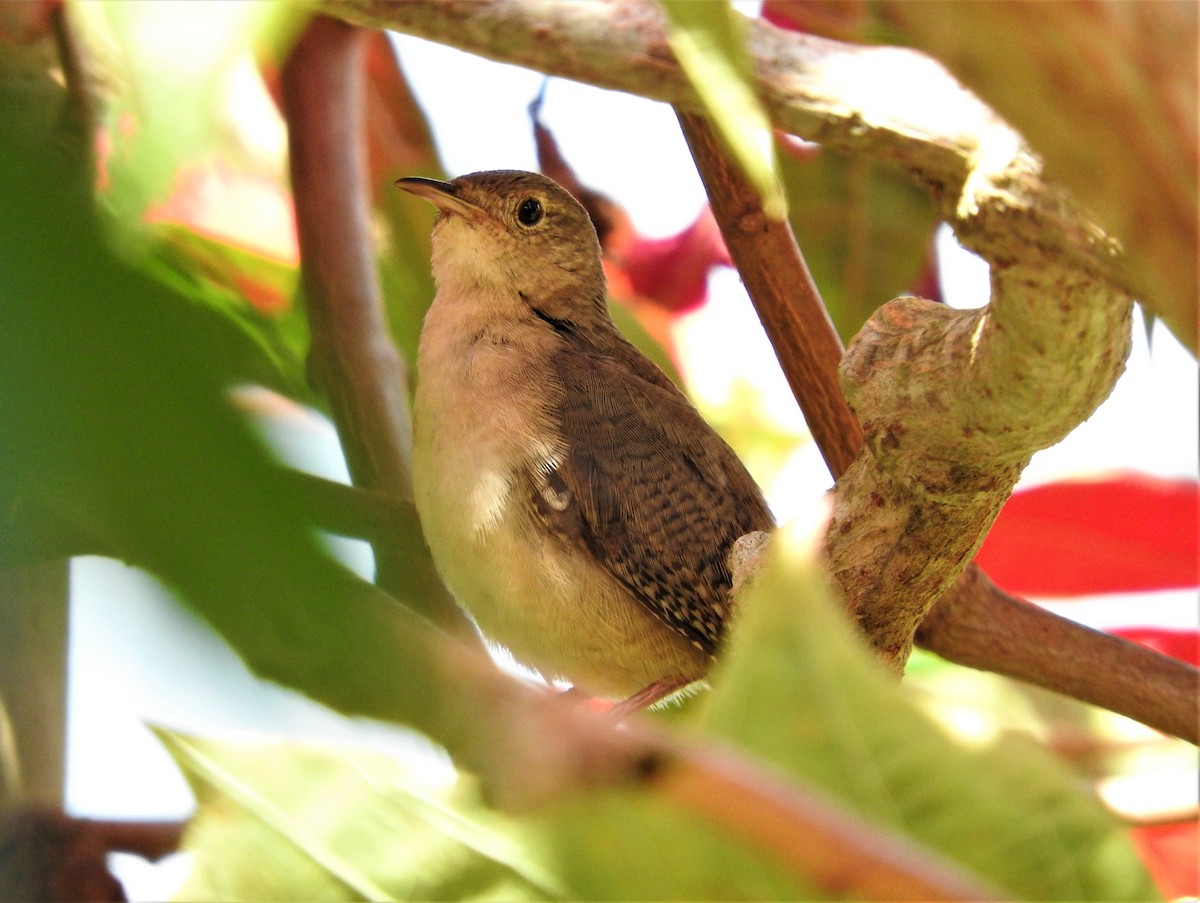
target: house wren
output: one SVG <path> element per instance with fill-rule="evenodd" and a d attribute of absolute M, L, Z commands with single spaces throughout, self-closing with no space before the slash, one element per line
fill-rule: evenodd
<path fill-rule="evenodd" d="M 542 175 L 511 170 L 468 174 L 448 182 L 406 177 L 396 185 L 436 205 L 431 264 L 437 288 L 420 337 L 414 420 L 414 473 L 416 504 L 434 561 L 448 586 L 485 635 L 547 678 L 565 679 L 587 694 L 623 700 L 622 712 L 654 704 L 705 676 L 730 615 L 728 551 L 739 535 L 774 527 L 764 497 L 737 457 L 663 372 L 620 335 L 609 314 L 598 239 L 587 213 L 566 190 Z"/>

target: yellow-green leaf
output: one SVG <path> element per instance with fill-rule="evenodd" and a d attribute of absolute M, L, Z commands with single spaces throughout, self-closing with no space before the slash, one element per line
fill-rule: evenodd
<path fill-rule="evenodd" d="M 300 899 L 308 900 L 497 899 L 525 900 L 561 897 L 561 891 L 530 850 L 526 833 L 516 823 L 484 808 L 477 795 L 456 784 L 429 787 L 430 751 L 414 736 L 412 756 L 347 745 L 320 744 L 279 738 L 243 738 L 235 741 L 193 737 L 161 729 L 157 733 L 186 775 L 198 800 L 198 811 L 185 836 L 184 848 L 196 858 L 192 873 L 177 898 L 215 900 Z"/>
<path fill-rule="evenodd" d="M 760 193 L 765 213 L 773 219 L 782 220 L 787 212 L 786 199 L 778 179 L 774 146 L 768 117 L 752 87 L 750 61 L 744 43 L 744 21 L 726 0 L 661 0 L 668 19 L 668 41 L 680 65 L 698 94 L 706 112 L 736 160 Z"/>
<path fill-rule="evenodd" d="M 785 528 L 775 535 L 768 560 L 741 602 L 741 616 L 713 682 L 706 724 L 720 735 L 825 788 L 863 816 L 894 827 L 1023 899 L 1145 900 L 1158 898 L 1154 886 L 1121 828 L 1067 768 L 1031 742 L 1010 737 L 986 746 L 968 747 L 947 735 L 915 706 L 873 658 L 832 595 L 812 549 L 814 544 L 794 528 Z"/>

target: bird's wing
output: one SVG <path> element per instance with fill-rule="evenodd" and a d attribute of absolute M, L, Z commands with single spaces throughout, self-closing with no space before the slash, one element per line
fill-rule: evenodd
<path fill-rule="evenodd" d="M 563 391 L 559 413 L 568 451 L 560 464 L 530 473 L 535 510 L 550 530 L 575 546 L 583 548 L 653 614 L 708 653 L 715 653 L 728 615 L 728 594 L 731 578 L 725 559 L 733 541 L 747 532 L 772 529 L 773 522 L 760 491 L 734 453 L 665 376 L 631 348 L 620 350 L 638 357 L 618 360 L 607 354 L 572 351 L 554 367 Z"/>

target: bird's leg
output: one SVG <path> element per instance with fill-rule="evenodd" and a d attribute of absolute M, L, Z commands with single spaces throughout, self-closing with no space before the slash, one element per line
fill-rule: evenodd
<path fill-rule="evenodd" d="M 665 699 L 694 682 L 695 678 L 671 677 L 655 681 L 614 706 L 605 713 L 605 718 L 620 722 L 630 715 L 649 707 Z"/>

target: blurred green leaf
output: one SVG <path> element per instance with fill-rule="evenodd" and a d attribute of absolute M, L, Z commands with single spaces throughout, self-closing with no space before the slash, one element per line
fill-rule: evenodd
<path fill-rule="evenodd" d="M 625 304 L 615 301 L 610 297 L 608 301 L 609 312 L 622 335 L 661 369 L 677 386 L 686 391 L 686 386 L 682 377 L 666 349 L 649 331 L 632 308 Z"/>
<path fill-rule="evenodd" d="M 814 148 L 808 152 L 780 154 L 780 162 L 792 229 L 843 342 L 854 336 L 873 311 L 891 298 L 910 292 L 929 259 L 938 218 L 930 197 L 906 173 L 859 159 L 849 159 L 827 150 Z"/>
<path fill-rule="evenodd" d="M 191 876 L 176 898 L 183 900 L 538 900 L 562 896 L 554 880 L 537 862 L 525 833 L 513 822 L 485 809 L 477 796 L 461 785 L 440 792 L 428 790 L 422 772 L 423 741 L 415 737 L 413 755 L 405 759 L 371 750 L 279 740 L 222 741 L 192 737 L 159 729 L 158 735 L 183 770 L 197 798 L 198 810 L 185 836 L 184 849 L 196 857 Z"/>
<path fill-rule="evenodd" d="M 816 900 L 824 898 L 779 865 L 779 860 L 730 834 L 647 795 L 610 791 L 588 795 L 539 820 L 555 869 L 576 899 L 609 900 Z"/>
<path fill-rule="evenodd" d="M 311 12 L 306 4 L 286 2 L 169 4 L 122 2 L 74 5 L 74 24 L 84 35 L 90 52 L 100 57 L 105 76 L 104 105 L 99 111 L 110 150 L 103 163 L 103 197 L 126 230 L 139 221 L 149 205 L 165 198 L 185 164 L 199 162 L 214 156 L 247 156 L 230 128 L 225 109 L 231 71 L 250 54 L 259 59 L 280 59 Z"/>
<path fill-rule="evenodd" d="M 774 537 L 770 557 L 744 599 L 738 627 L 716 674 L 706 724 L 726 738 L 829 790 L 865 816 L 895 827 L 1023 899 L 1157 899 L 1154 886 L 1120 827 L 1066 768 L 1033 743 L 1011 738 L 972 749 L 954 741 L 917 709 L 871 657 L 835 602 L 815 561 L 797 537 L 795 528 L 786 528 Z"/>
<path fill-rule="evenodd" d="M 227 372 L 214 357 L 197 322 L 197 305 L 115 259 L 102 241 L 84 179 L 45 138 L 20 132 L 30 120 L 22 98 L 0 98 L 0 250 L 0 362 L 0 499 L 9 517 L 17 498 L 98 539 L 101 546 L 161 577 L 223 634 L 253 670 L 293 686 L 342 711 L 429 722 L 434 701 L 423 689 L 428 678 L 428 624 L 334 562 L 321 545 L 305 502 L 229 402 Z"/>
<path fill-rule="evenodd" d="M 434 285 L 430 269 L 430 236 L 434 216 L 427 203 L 417 207 L 419 199 L 406 194 L 404 198 L 387 198 L 382 205 L 387 234 L 381 246 L 378 261 L 381 289 L 386 309 L 391 336 L 406 361 L 415 368 L 419 337 L 425 314 L 433 298 Z M 405 193 L 395 189 L 393 194 L 401 195 Z M 426 177 L 441 178 L 440 174 Z"/>
<path fill-rule="evenodd" d="M 310 12 L 301 4 L 267 2 L 252 4 L 146 4 L 140 3 L 72 4 L 68 23 L 86 72 L 79 83 L 87 92 L 87 141 L 94 144 L 96 172 L 78 173 L 94 183 L 107 239 L 124 253 L 125 263 L 169 287 L 168 297 L 189 299 L 176 313 L 189 319 L 190 341 L 204 350 L 221 381 L 259 383 L 303 401 L 314 401 L 303 371 L 308 331 L 301 312 L 290 306 L 299 274 L 296 265 L 249 249 L 259 237 L 264 247 L 287 244 L 287 197 L 281 172 L 282 146 L 247 137 L 246 121 L 278 120 L 271 110 L 246 112 L 247 97 L 269 106 L 265 92 L 254 93 L 255 66 L 279 59 Z M 235 246 L 230 231 L 249 238 L 249 247 Z"/>
<path fill-rule="evenodd" d="M 288 200 L 278 172 L 280 157 L 246 142 L 235 107 L 244 102 L 245 84 L 235 100 L 235 77 L 254 64 L 280 59 L 309 13 L 301 4 L 268 2 L 253 4 L 77 4 L 72 10 L 72 27 L 94 69 L 104 74 L 91 102 L 102 132 L 98 145 L 98 194 L 110 237 L 124 250 L 128 262 L 195 302 L 197 320 L 207 323 L 195 340 L 204 343 L 230 379 L 260 383 L 311 402 L 302 364 L 308 334 L 300 311 L 290 308 L 298 277 L 296 265 L 234 244 L 222 227 L 257 235 L 246 223 L 246 209 L 258 228 L 271 227 Z M 266 193 L 278 202 L 267 212 L 263 206 Z M 264 234 L 261 240 L 269 247 L 278 236 Z"/>
<path fill-rule="evenodd" d="M 230 379 L 264 385 L 296 399 L 312 401 L 304 364 L 309 339 L 307 322 L 299 306 L 290 304 L 298 284 L 298 269 L 175 224 L 161 224 L 155 228 L 157 239 L 150 253 L 133 261 L 141 270 L 184 295 L 209 312 L 215 320 L 225 320 L 227 331 L 236 333 L 243 339 L 230 348 L 217 341 L 206 346 L 216 355 L 223 355 Z M 279 306 L 271 313 L 246 302 L 254 294 Z"/>
<path fill-rule="evenodd" d="M 681 67 L 696 90 L 711 120 L 762 199 L 765 213 L 771 218 L 781 220 L 787 214 L 786 199 L 779 184 L 777 163 L 768 117 L 752 87 L 750 59 L 745 47 L 743 19 L 727 0 L 660 0 L 668 19 L 668 41 Z"/>

